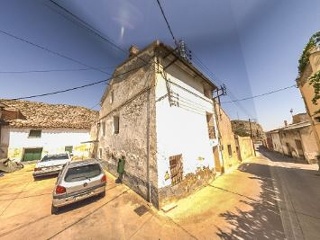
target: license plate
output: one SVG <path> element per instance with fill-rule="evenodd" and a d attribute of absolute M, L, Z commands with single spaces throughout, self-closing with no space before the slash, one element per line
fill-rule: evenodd
<path fill-rule="evenodd" d="M 90 196 L 91 192 L 89 193 L 88 193 L 81 195 L 76 196 L 72 199 L 77 200 L 82 199 L 87 197 Z"/>

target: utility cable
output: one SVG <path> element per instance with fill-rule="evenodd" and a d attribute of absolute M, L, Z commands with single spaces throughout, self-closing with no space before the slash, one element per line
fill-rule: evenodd
<path fill-rule="evenodd" d="M 67 89 L 63 90 L 56 91 L 47 93 L 40 94 L 28 96 L 26 97 L 22 97 L 11 99 L 13 100 L 17 100 L 28 99 L 38 97 L 53 95 L 61 93 L 63 93 L 87 87 L 99 84 L 105 82 L 109 81 L 109 79 L 105 79 L 100 81 L 88 84 L 87 84 L 80 86 Z"/>
<path fill-rule="evenodd" d="M 96 29 L 83 20 L 78 17 L 74 14 L 59 4 L 52 0 L 49 0 L 49 1 L 68 15 L 72 17 L 73 19 L 64 15 L 58 11 L 56 11 L 49 6 L 52 10 L 56 12 L 60 15 L 77 25 L 93 34 L 103 40 L 110 44 L 114 47 L 119 50 L 125 54 L 127 54 L 127 50 L 124 49 L 119 46 L 111 40 L 108 38 L 103 36 L 101 32 Z M 137 55 L 136 57 L 145 63 L 148 63 L 148 61 Z M 73 20 L 75 19 L 76 21 Z"/>
<path fill-rule="evenodd" d="M 0 74 L 16 74 L 33 73 L 41 73 L 56 72 L 60 72 L 77 71 L 82 71 L 93 70 L 90 68 L 82 68 L 78 69 L 59 69 L 43 70 L 37 70 L 21 71 L 0 71 Z"/>
<path fill-rule="evenodd" d="M 163 9 L 161 5 L 160 0 L 157 0 L 157 2 L 158 4 L 164 19 L 165 19 L 167 26 L 173 39 L 175 43 L 176 45 L 177 43 L 176 38 L 175 38 L 170 26 L 170 25 L 166 17 Z M 237 104 L 240 109 L 249 116 L 252 115 L 250 114 L 241 106 L 240 105 L 240 104 L 236 102 L 238 101 L 232 101 L 236 104 Z M 208 67 L 205 66 L 200 60 L 199 58 L 198 61 L 209 73 L 211 73 L 211 72 Z M 231 96 L 230 99 L 232 100 Z M 211 82 L 213 82 L 212 79 Z M 210 74 L 208 74 L 210 75 L 212 74 Z"/>
<path fill-rule="evenodd" d="M 110 78 L 95 82 L 88 84 L 83 85 L 75 87 L 62 90 L 51 92 L 34 95 L 24 97 L 14 98 L 10 100 L 17 100 L 28 99 L 38 97 L 53 95 L 67 92 L 83 88 L 88 87 L 99 84 L 104 82 L 108 83 L 107 82 L 114 78 L 116 78 L 124 75 L 141 68 L 142 67 L 147 65 L 151 63 L 148 62 L 142 66 L 139 66 L 135 68 L 131 69 L 127 71 L 111 77 Z"/>
<path fill-rule="evenodd" d="M 231 101 L 223 102 L 221 103 L 231 103 L 236 102 L 243 101 L 256 98 L 259 97 L 260 97 L 276 93 L 282 91 L 295 87 L 296 87 L 296 85 L 293 85 L 279 89 L 271 91 L 257 95 L 250 97 L 248 97 L 244 98 Z"/>
<path fill-rule="evenodd" d="M 90 68 L 108 75 L 112 75 L 111 74 L 100 69 L 95 67 L 93 67 L 89 65 L 75 59 L 68 56 L 62 54 L 49 49 L 49 48 L 44 47 L 34 43 L 30 41 L 17 36 L 5 31 L 0 29 L 0 33 L 4 34 L 13 38 L 17 40 L 19 40 L 28 44 L 46 51 L 50 53 L 74 62 L 84 66 Z"/>
<path fill-rule="evenodd" d="M 221 85 L 223 84 L 202 61 L 194 54 L 193 55 L 196 63 L 198 63 L 199 64 L 195 64 L 206 73 L 211 79 L 215 79 L 215 81 L 216 81 Z M 246 114 L 249 118 L 253 118 L 249 112 L 237 101 L 237 97 L 235 97 L 235 96 L 231 90 L 229 88 L 227 96 L 229 97 L 231 101 L 229 102 L 234 103 L 235 107 L 239 108 L 242 112 Z"/>
<path fill-rule="evenodd" d="M 92 33 L 96 36 L 107 42 L 111 45 L 125 54 L 127 54 L 127 51 L 124 49 L 120 47 L 111 40 L 106 37 L 102 36 L 102 33 L 98 31 L 98 30 L 94 28 L 86 22 L 59 4 L 52 0 L 49 0 L 50 2 L 63 11 L 69 15 L 76 20 L 77 20 L 77 22 L 76 24 L 80 26 L 86 30 Z M 74 22 L 69 18 L 60 13 L 61 12 L 55 11 L 59 14 L 64 17 L 68 20 Z M 81 23 L 81 25 L 78 24 Z"/>
<path fill-rule="evenodd" d="M 161 11 L 163 17 L 166 22 L 168 28 L 173 39 L 175 44 L 177 44 L 177 42 L 174 36 L 169 23 L 166 17 L 163 9 L 159 0 L 157 0 L 158 5 Z"/>

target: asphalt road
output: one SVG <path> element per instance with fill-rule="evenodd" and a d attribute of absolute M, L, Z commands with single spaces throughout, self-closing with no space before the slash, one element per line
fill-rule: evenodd
<path fill-rule="evenodd" d="M 279 154 L 266 151 L 261 151 L 257 156 L 246 161 L 232 171 L 218 178 L 202 189 L 185 199 L 178 201 L 176 207 L 168 212 L 158 211 L 124 185 L 114 184 L 114 177 L 108 173 L 107 195 L 103 198 L 94 198 L 66 207 L 57 215 L 51 215 L 50 211 L 51 201 L 51 193 L 56 178 L 46 178 L 35 182 L 32 177 L 33 164 L 27 165 L 23 169 L 0 178 L 0 239 L 152 239 L 313 239 L 319 239 L 320 233 L 320 193 L 319 188 L 320 176 L 315 175 L 317 166 L 292 162 L 292 159 L 284 157 Z"/>

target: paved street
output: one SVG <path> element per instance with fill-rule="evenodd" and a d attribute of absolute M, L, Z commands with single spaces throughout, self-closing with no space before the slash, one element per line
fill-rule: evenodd
<path fill-rule="evenodd" d="M 178 202 L 177 207 L 166 213 L 155 209 L 124 185 L 115 185 L 113 176 L 108 173 L 107 195 L 103 198 L 95 198 L 63 208 L 59 215 L 50 215 L 51 192 L 56 178 L 48 178 L 34 181 L 32 177 L 33 164 L 27 165 L 21 170 L 0 178 L 0 239 L 311 239 L 317 239 L 320 234 L 320 193 L 319 188 L 320 176 L 315 175 L 318 166 L 292 162 L 290 158 L 283 157 L 279 154 L 266 151 L 261 151 L 256 158 L 249 159 L 236 169 L 218 178 L 206 187 L 189 197 Z"/>

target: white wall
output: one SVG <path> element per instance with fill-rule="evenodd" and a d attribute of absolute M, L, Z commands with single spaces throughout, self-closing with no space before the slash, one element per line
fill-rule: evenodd
<path fill-rule="evenodd" d="M 81 142 L 90 141 L 90 134 L 89 130 L 65 129 L 48 129 L 42 130 L 41 137 L 39 138 L 29 138 L 29 133 L 31 129 L 27 128 L 17 129 L 19 128 L 11 128 L 9 131 L 9 136 L 8 140 L 9 148 L 9 153 L 12 153 L 14 150 L 19 151 L 19 161 L 22 157 L 24 147 L 25 148 L 43 148 L 43 153 L 54 153 L 64 151 L 65 146 L 73 146 L 74 150 L 73 151 L 74 155 L 83 155 L 87 148 L 89 148 L 89 144 L 81 144 Z"/>
<path fill-rule="evenodd" d="M 210 146 L 206 116 L 206 112 L 213 113 L 213 108 L 212 101 L 204 96 L 199 90 L 203 89 L 202 85 L 190 76 L 185 74 L 182 81 L 169 74 L 167 75 L 167 79 L 176 84 L 169 83 L 169 88 L 172 93 L 171 103 L 175 105 L 170 106 L 167 87 L 166 82 L 161 74 L 156 74 L 156 123 L 157 139 L 158 183 L 160 188 L 171 184 L 171 178 L 166 180 L 165 177 L 167 171 L 170 175 L 170 168 L 169 157 L 175 155 L 182 154 L 183 160 L 183 173 L 184 177 L 188 173 L 194 173 L 198 168 L 207 167 L 211 169 L 214 167 L 214 159 L 212 149 Z M 176 73 L 173 69 L 172 74 Z M 190 87 L 191 83 L 193 87 Z"/>

